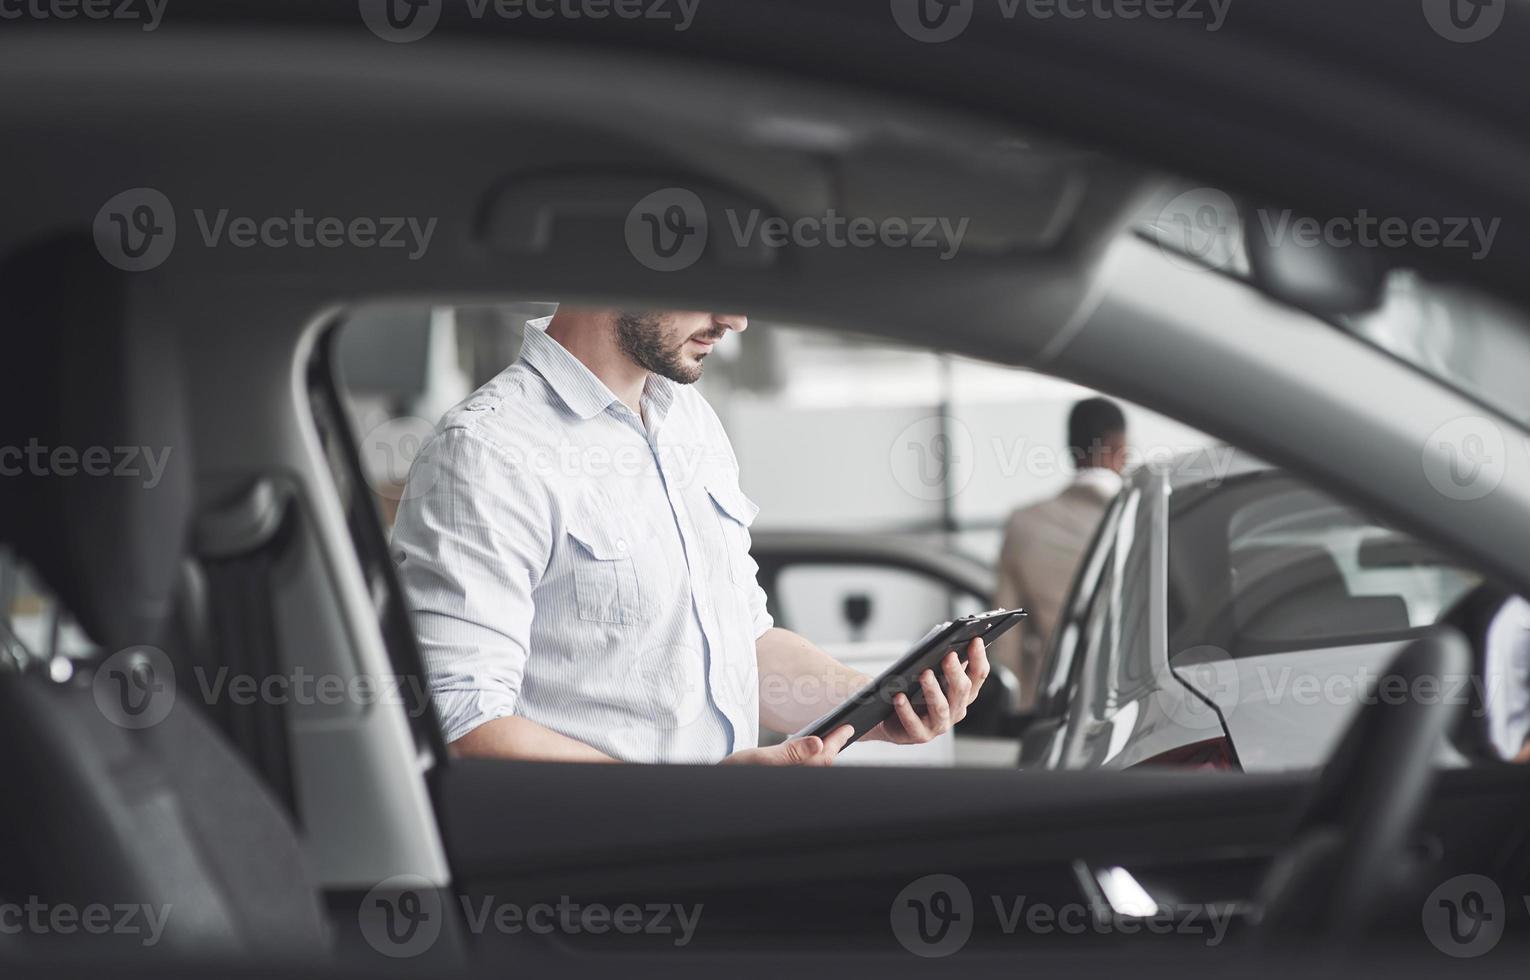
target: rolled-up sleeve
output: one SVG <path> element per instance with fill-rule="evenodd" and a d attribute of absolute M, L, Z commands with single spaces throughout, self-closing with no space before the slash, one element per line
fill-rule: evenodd
<path fill-rule="evenodd" d="M 748 609 L 751 619 L 754 638 L 758 638 L 774 627 L 774 621 L 768 610 L 767 592 L 758 583 L 758 564 L 754 563 L 751 555 L 750 560 L 756 569 L 749 591 Z M 752 547 L 752 541 L 746 533 L 746 546 Z"/>
<path fill-rule="evenodd" d="M 534 610 L 533 593 L 550 560 L 552 517 L 547 487 L 524 473 L 484 435 L 470 428 L 452 427 L 436 435 L 413 464 L 393 532 L 391 550 L 424 659 L 432 697 L 449 743 L 484 723 L 516 713 L 528 655 Z"/>

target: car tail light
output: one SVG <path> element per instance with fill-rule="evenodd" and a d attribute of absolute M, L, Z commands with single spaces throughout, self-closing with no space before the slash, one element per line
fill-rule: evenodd
<path fill-rule="evenodd" d="M 1138 763 L 1130 768 L 1157 767 L 1182 769 L 1242 771 L 1229 740 L 1225 738 L 1215 738 L 1179 747 Z"/>

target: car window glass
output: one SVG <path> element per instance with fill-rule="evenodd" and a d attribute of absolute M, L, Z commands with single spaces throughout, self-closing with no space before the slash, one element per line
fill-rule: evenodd
<path fill-rule="evenodd" d="M 951 587 L 919 573 L 892 567 L 855 564 L 802 564 L 784 567 L 776 578 L 773 598 L 778 623 L 813 638 L 822 645 L 891 644 L 904 649 L 936 621 L 981 610 L 981 599 L 952 591 Z"/>
<path fill-rule="evenodd" d="M 0 656 L 14 665 L 51 660 L 56 656 L 73 660 L 90 658 L 99 652 L 99 647 L 89 638 L 28 565 L 9 550 L 0 548 Z"/>
<path fill-rule="evenodd" d="M 1171 574 L 1173 651 L 1207 645 L 1226 650 L 1235 657 L 1346 645 L 1396 636 L 1434 623 L 1481 580 L 1480 576 L 1320 493 L 1282 475 L 1264 475 L 1189 494 L 1190 505 L 1175 509 L 1169 529 Z"/>
<path fill-rule="evenodd" d="M 1074 583 L 1065 620 L 1060 624 L 1059 635 L 1055 638 L 1041 682 L 1044 699 L 1049 704 L 1063 692 L 1073 679 L 1074 665 L 1083 640 L 1083 629 L 1102 576 L 1110 562 L 1115 533 L 1122 511 L 1122 498 L 1118 498 L 1107 513 L 1091 550 L 1086 557 Z"/>
<path fill-rule="evenodd" d="M 1123 609 L 1126 598 L 1129 559 L 1139 535 L 1139 509 L 1142 497 L 1141 492 L 1134 489 L 1126 495 L 1110 553 L 1106 560 L 1103 574 L 1097 587 L 1095 600 L 1086 620 L 1085 671 L 1088 676 L 1088 700 L 1093 718 L 1103 717 L 1116 703 L 1115 675 L 1120 671 L 1123 633 Z"/>
<path fill-rule="evenodd" d="M 1142 505 L 1140 493 L 1129 497 L 1129 508 L 1126 515 L 1133 523 L 1132 532 L 1120 543 L 1124 551 L 1119 576 L 1120 586 L 1117 630 L 1111 647 L 1114 659 L 1113 688 L 1117 699 L 1122 702 L 1130 701 L 1154 680 L 1150 648 L 1154 640 L 1151 597 L 1154 580 L 1153 544 L 1161 517 L 1156 507 Z"/>
<path fill-rule="evenodd" d="M 1475 290 L 1452 284 L 1431 281 L 1409 270 L 1398 270 L 1388 278 L 1380 308 L 1344 320 L 1345 325 L 1358 337 L 1501 411 L 1522 425 L 1530 423 L 1530 397 L 1526 393 L 1523 379 L 1530 368 L 1530 325 L 1521 311 Z"/>

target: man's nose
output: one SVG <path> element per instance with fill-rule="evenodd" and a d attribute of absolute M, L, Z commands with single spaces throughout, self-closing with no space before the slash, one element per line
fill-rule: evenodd
<path fill-rule="evenodd" d="M 744 315 L 730 314 L 716 314 L 713 319 L 715 323 L 729 330 L 740 332 L 747 330 L 749 323 L 748 317 Z"/>

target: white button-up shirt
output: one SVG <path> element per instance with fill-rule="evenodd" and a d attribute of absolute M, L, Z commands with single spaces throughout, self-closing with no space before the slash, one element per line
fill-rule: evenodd
<path fill-rule="evenodd" d="M 629 762 L 712 762 L 757 742 L 759 693 L 755 641 L 773 625 L 748 547 L 756 507 L 740 490 L 737 460 L 716 414 L 695 389 L 651 375 L 641 399 L 642 417 L 630 410 L 590 371 L 544 331 L 547 319 L 530 323 L 520 360 L 446 415 L 412 467 L 392 537 L 392 552 L 423 653 L 433 698 L 449 742 L 493 719 L 515 714 Z"/>

